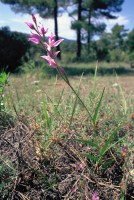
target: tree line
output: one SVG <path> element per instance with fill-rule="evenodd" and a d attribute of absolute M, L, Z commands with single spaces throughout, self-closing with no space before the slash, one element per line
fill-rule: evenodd
<path fill-rule="evenodd" d="M 82 61 L 86 62 L 95 61 L 104 61 L 111 62 L 116 61 L 129 62 L 133 68 L 134 62 L 134 29 L 130 31 L 126 29 L 124 25 L 120 25 L 116 24 L 109 33 L 105 31 L 106 25 L 104 22 L 99 22 L 99 19 L 102 18 L 115 19 L 116 17 L 115 13 L 121 11 L 121 7 L 124 1 L 122 0 L 37 0 L 39 1 L 33 0 L 28 1 L 22 0 L 0 0 L 4 3 L 10 4 L 12 9 L 16 12 L 30 13 L 32 14 L 38 12 L 43 18 L 50 17 L 54 19 L 56 40 L 59 38 L 58 31 L 58 14 L 64 12 L 65 9 L 70 11 L 68 13 L 73 19 L 72 24 L 72 28 L 76 30 L 77 34 L 76 41 L 65 41 L 57 50 L 61 49 L 64 54 L 69 61 Z M 0 69 L 8 67 L 9 71 L 13 71 L 24 62 L 28 60 L 31 56 L 35 55 L 37 51 L 36 47 L 31 44 L 27 41 L 28 36 L 15 32 L 11 32 L 8 27 L 4 27 L 0 29 Z M 94 36 L 99 36 L 98 39 L 94 39 Z M 76 52 L 76 55 L 73 54 Z"/>
<path fill-rule="evenodd" d="M 77 36 L 77 46 L 76 55 L 78 59 L 81 57 L 82 47 L 82 40 L 86 40 L 88 45 L 89 50 L 90 48 L 90 44 L 92 39 L 94 35 L 99 35 L 105 31 L 106 25 L 104 22 L 100 22 L 100 18 L 104 19 L 105 18 L 109 19 L 113 19 L 117 18 L 115 14 L 116 13 L 121 11 L 121 7 L 124 1 L 125 0 L 32 0 L 28 1 L 24 0 L 1 0 L 1 2 L 7 4 L 11 5 L 11 7 L 17 14 L 17 12 L 34 14 L 35 13 L 39 13 L 41 17 L 45 18 L 46 17 L 53 18 L 54 20 L 54 27 L 56 38 L 57 41 L 59 37 L 58 32 L 58 16 L 59 12 L 63 12 L 69 7 L 74 9 L 70 9 L 69 15 L 73 18 L 72 22 L 72 26 L 71 28 L 76 30 Z M 59 52 L 60 48 L 61 47 L 56 47 L 59 49 L 57 49 Z M 59 58 L 61 58 L 61 56 L 59 53 Z"/>

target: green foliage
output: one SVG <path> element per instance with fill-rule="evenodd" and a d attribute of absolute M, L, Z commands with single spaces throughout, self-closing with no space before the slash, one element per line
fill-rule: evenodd
<path fill-rule="evenodd" d="M 126 29 L 125 29 L 124 25 L 121 25 L 115 24 L 113 28 L 112 27 L 111 42 L 111 47 L 114 48 L 119 48 L 123 50 L 125 47 L 124 42 L 126 38 L 128 30 Z"/>
<path fill-rule="evenodd" d="M 5 109 L 4 102 L 4 94 L 3 91 L 4 93 L 4 88 L 7 83 L 7 80 L 8 76 L 5 72 L 1 72 L 0 75 L 0 111 L 3 111 Z"/>
<path fill-rule="evenodd" d="M 58 186 L 58 178 L 62 176 L 62 181 L 67 179 L 63 177 L 63 172 L 61 172 L 61 165 L 63 169 L 69 169 L 69 175 L 76 173 L 76 178 L 78 177 L 78 174 L 82 172 L 85 177 L 91 176 L 93 183 L 101 177 L 101 181 L 105 175 L 117 165 L 122 169 L 123 167 L 120 163 L 120 159 L 126 163 L 129 158 L 129 168 L 131 163 L 129 154 L 132 154 L 130 148 L 127 157 L 121 157 L 123 144 L 129 145 L 127 139 L 131 133 L 124 131 L 125 136 L 120 136 L 122 130 L 130 120 L 130 115 L 133 111 L 132 100 L 127 103 L 127 111 L 125 116 L 123 112 L 121 99 L 123 98 L 120 90 L 118 94 L 118 86 L 113 86 L 117 78 L 109 77 L 97 77 L 97 66 L 93 77 L 83 76 L 81 84 L 78 77 L 71 78 L 70 82 L 76 90 L 77 94 L 82 97 L 81 99 L 93 116 L 97 112 L 97 117 L 95 120 L 96 129 L 93 128 L 93 124 L 86 110 L 78 98 L 63 82 L 59 77 L 42 79 L 39 75 L 39 70 L 19 76 L 11 76 L 12 89 L 11 98 L 14 103 L 18 113 L 18 117 L 22 112 L 23 116 L 27 116 L 30 124 L 30 132 L 34 131 L 35 141 L 34 145 L 36 153 L 37 163 L 40 163 L 39 168 L 32 169 L 33 179 L 35 178 L 38 185 L 38 182 L 44 190 L 47 194 Z M 3 192 L 8 185 L 9 184 L 3 182 L 1 186 Z M 38 129 L 33 129 L 33 122 L 37 121 Z M 10 178 L 14 181 L 12 173 L 7 181 L 10 185 Z M 80 175 L 81 179 L 79 183 L 83 183 L 83 177 Z M 118 96 L 119 100 L 117 105 L 115 100 Z M 88 179 L 84 179 L 84 183 L 88 183 Z M 121 198 L 121 188 L 118 192 Z M 116 174 L 116 179 L 119 178 L 118 174 Z M 103 90 L 105 84 L 105 95 Z M 69 167 L 71 164 L 73 171 Z M 112 180 L 107 178 L 107 182 Z M 14 108 L 9 107 L 11 111 Z M 112 176 L 114 172 L 112 170 L 111 175 Z M 22 183 L 20 179 L 19 186 Z M 26 194 L 22 190 L 22 194 Z M 102 194 L 105 191 L 101 190 Z M 79 179 L 76 179 L 78 183 Z M 108 186 L 108 192 L 110 190 Z M 128 167 L 127 170 L 130 171 Z"/>
<path fill-rule="evenodd" d="M 133 30 L 129 32 L 127 42 L 128 48 L 130 52 L 133 52 L 134 50 L 134 28 Z"/>
<path fill-rule="evenodd" d="M 125 52 L 120 49 L 115 48 L 114 50 L 110 50 L 109 53 L 109 60 L 113 62 L 119 61 L 117 62 L 125 61 Z"/>
<path fill-rule="evenodd" d="M 89 1 L 91 0 L 86 1 L 82 0 L 83 1 L 75 1 L 73 0 L 69 2 L 76 4 L 77 6 L 75 12 L 74 9 L 70 15 L 76 15 L 77 12 L 78 16 L 78 19 L 72 22 L 72 28 L 77 30 L 81 30 L 83 29 L 84 37 L 88 44 L 90 44 L 91 40 L 94 35 L 98 35 L 104 31 L 106 26 L 105 23 L 96 23 L 96 21 L 101 17 L 105 17 L 109 19 L 114 19 L 117 17 L 113 14 L 121 11 L 121 7 L 124 1 L 124 0 L 113 1 L 95 0 Z M 97 19 L 95 20 L 91 20 L 93 19 L 92 18 Z M 81 32 L 82 35 L 82 30 Z"/>

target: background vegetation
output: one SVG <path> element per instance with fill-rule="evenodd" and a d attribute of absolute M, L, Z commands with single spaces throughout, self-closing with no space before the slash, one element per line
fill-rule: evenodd
<path fill-rule="evenodd" d="M 126 67 L 125 62 L 129 66 L 133 67 L 134 59 L 134 30 L 126 30 L 124 25 L 120 25 L 116 24 L 109 33 L 105 31 L 106 29 L 106 25 L 104 22 L 102 23 L 97 19 L 103 18 L 112 19 L 116 19 L 116 15 L 114 13 L 121 12 L 121 7 L 124 1 L 123 0 L 113 1 L 109 0 L 105 1 L 101 0 L 96 1 L 86 0 L 87 1 L 82 0 L 76 1 L 70 0 L 59 1 L 61 0 L 43 1 L 45 0 L 35 1 L 33 0 L 29 2 L 24 1 L 20 0 L 14 1 L 2 0 L 1 2 L 5 3 L 10 4 L 12 9 L 16 12 L 27 13 L 34 13 L 38 12 L 43 17 L 50 17 L 54 19 L 56 40 L 58 37 L 58 19 L 57 21 L 58 14 L 62 14 L 63 12 L 68 11 L 68 15 L 72 17 L 72 28 L 76 30 L 77 34 L 76 41 L 73 41 L 65 39 L 64 43 L 59 47 L 58 45 L 57 50 L 61 49 L 61 53 L 64 55 L 59 54 L 59 59 L 62 59 L 63 63 L 68 63 L 81 62 L 86 63 L 99 61 L 100 62 L 104 61 L 108 63 L 114 62 L 117 63 L 122 62 Z M 34 59 L 36 61 L 36 65 L 43 65 L 39 57 L 43 52 L 42 50 L 36 49 L 35 45 L 30 45 L 27 41 L 28 36 L 24 34 L 14 32 L 10 32 L 9 27 L 2 27 L 0 33 L 1 44 L 0 55 L 0 69 L 6 68 L 10 71 L 14 71 L 19 67 L 26 62 Z M 74 9 L 67 9 L 68 7 L 73 5 Z"/>
<path fill-rule="evenodd" d="M 49 67 L 39 56 L 44 55 L 44 51 L 36 46 L 28 42 L 28 35 L 16 32 L 11 32 L 7 26 L 0 29 L 0 123 L 0 200 L 7 200 L 101 200 L 134 200 L 133 182 L 134 172 L 133 168 L 134 160 L 133 156 L 134 124 L 134 83 L 133 78 L 134 72 L 133 68 L 134 64 L 134 28 L 132 31 L 126 30 L 124 26 L 116 24 L 110 33 L 105 32 L 105 24 L 94 23 L 91 19 L 101 17 L 114 18 L 113 13 L 120 11 L 123 0 L 114 1 L 112 0 L 71 0 L 65 1 L 51 0 L 33 0 L 29 1 L 21 0 L 2 0 L 2 2 L 10 4 L 16 12 L 39 12 L 42 17 L 48 16 L 54 18 L 55 24 L 55 33 L 58 40 L 58 26 L 57 19 L 59 7 L 65 8 L 69 5 L 76 5 L 74 10 L 69 13 L 74 18 L 76 15 L 78 18 L 72 22 L 72 27 L 77 31 L 77 37 L 76 41 L 66 40 L 60 45 L 61 52 L 58 63 L 63 67 L 68 76 L 63 82 L 64 74 L 57 74 L 57 71 Z M 94 38 L 99 35 L 97 39 Z"/>

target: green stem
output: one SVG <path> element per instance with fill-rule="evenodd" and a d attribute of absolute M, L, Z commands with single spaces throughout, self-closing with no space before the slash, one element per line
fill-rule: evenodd
<path fill-rule="evenodd" d="M 83 101 L 79 96 L 75 90 L 71 85 L 68 79 L 66 73 L 65 75 L 61 74 L 60 69 L 58 66 L 57 70 L 60 75 L 62 78 L 67 84 L 71 89 L 77 97 L 83 106 L 86 110 L 91 120 L 93 121 L 92 117 L 89 111 Z"/>

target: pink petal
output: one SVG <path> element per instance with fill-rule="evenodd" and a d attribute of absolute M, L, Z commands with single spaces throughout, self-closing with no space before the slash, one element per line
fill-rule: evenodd
<path fill-rule="evenodd" d="M 54 58 L 58 57 L 57 56 L 60 52 L 61 51 L 58 51 L 54 53 Z"/>
<path fill-rule="evenodd" d="M 53 45 L 55 47 L 59 45 L 64 39 L 59 39 L 61 40 L 57 40 Z"/>
<path fill-rule="evenodd" d="M 48 56 L 40 56 L 43 58 L 47 60 L 48 62 L 50 57 Z"/>
<path fill-rule="evenodd" d="M 48 55 L 46 56 L 40 56 L 43 58 L 47 60 L 50 66 L 56 68 L 58 65 L 55 60 Z"/>
<path fill-rule="evenodd" d="M 50 41 L 54 40 L 56 36 L 52 33 L 51 32 L 51 36 L 49 36 Z"/>
<path fill-rule="evenodd" d="M 45 42 L 44 44 L 47 50 L 50 51 L 51 51 L 51 46 L 47 43 Z"/>
<path fill-rule="evenodd" d="M 30 34 L 31 38 L 34 38 L 40 41 L 40 36 L 36 34 L 32 34 L 34 33 Z"/>
<path fill-rule="evenodd" d="M 32 43 L 39 44 L 40 42 L 41 41 L 35 38 L 29 38 L 29 41 L 34 42 Z"/>
<path fill-rule="evenodd" d="M 58 65 L 54 59 L 51 59 L 49 62 L 50 66 L 55 68 L 55 67 L 59 66 Z"/>

